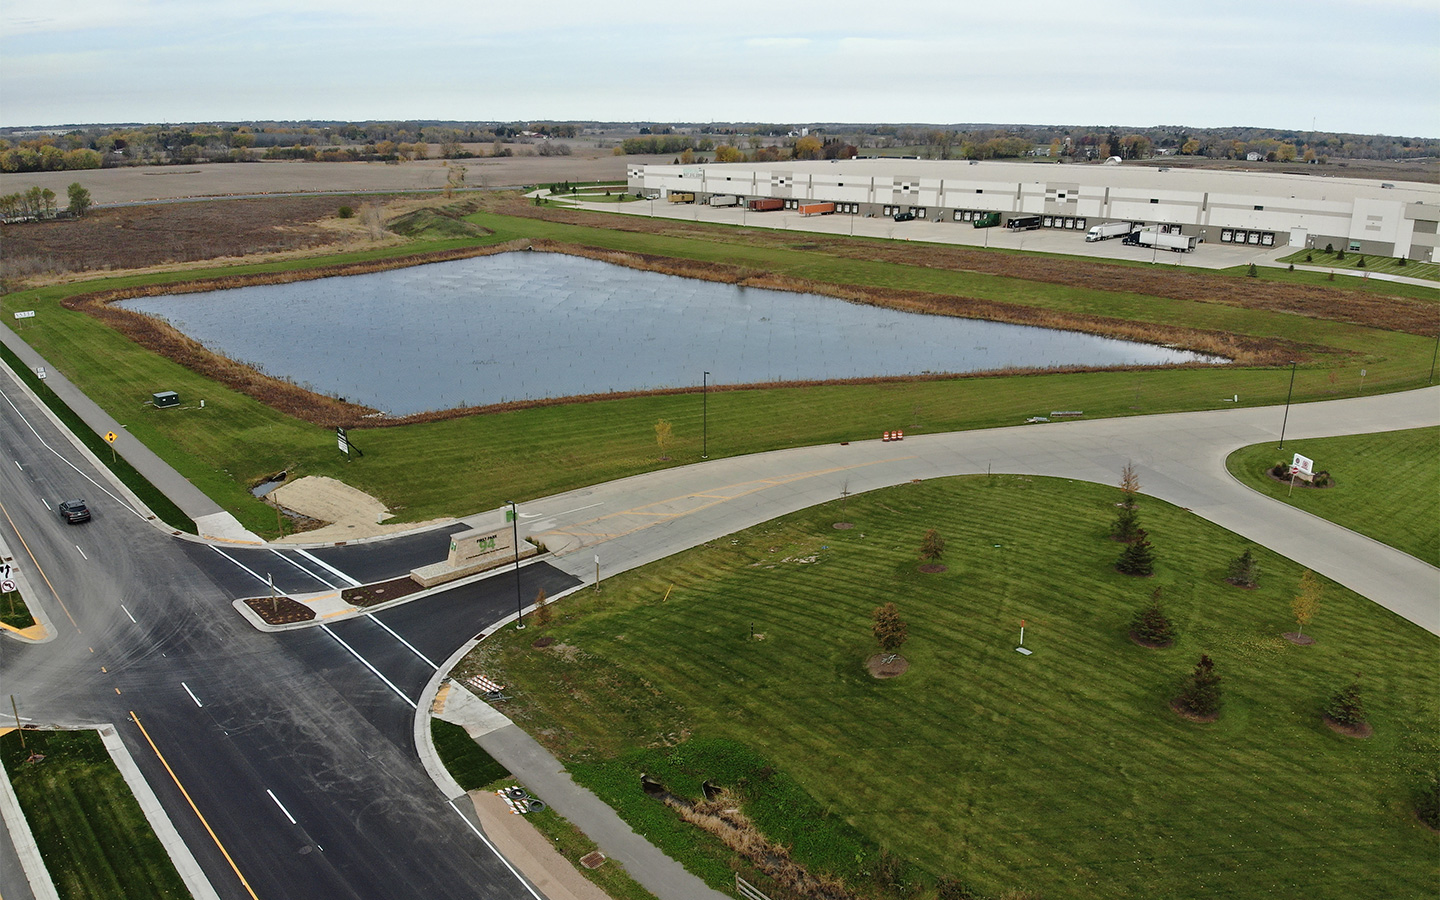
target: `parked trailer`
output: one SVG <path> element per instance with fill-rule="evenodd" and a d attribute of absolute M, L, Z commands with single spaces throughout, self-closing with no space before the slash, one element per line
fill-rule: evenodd
<path fill-rule="evenodd" d="M 1014 231 L 1023 230 L 1035 230 L 1042 227 L 1042 217 L 1038 215 L 1023 215 L 1011 217 L 1007 223 L 1007 227 Z"/>
<path fill-rule="evenodd" d="M 798 206 L 799 213 L 803 216 L 831 214 L 835 213 L 835 204 L 832 202 L 811 202 L 809 203 L 800 203 Z"/>
<path fill-rule="evenodd" d="M 1152 230 L 1140 230 L 1127 235 L 1122 239 L 1125 244 L 1166 249 L 1176 252 L 1185 252 L 1192 251 L 1200 241 L 1199 236 L 1176 233 L 1164 233 Z"/>
<path fill-rule="evenodd" d="M 780 199 L 766 198 L 756 199 L 748 201 L 748 208 L 752 211 L 769 211 L 780 210 L 784 208 L 784 201 Z"/>
<path fill-rule="evenodd" d="M 695 200 L 695 194 L 692 192 L 670 192 L 667 198 L 670 203 L 693 203 Z"/>
<path fill-rule="evenodd" d="M 1085 239 L 1088 242 L 1102 241 L 1116 237 L 1123 237 L 1137 229 L 1132 223 L 1120 222 L 1110 222 L 1094 226 L 1087 231 Z"/>
<path fill-rule="evenodd" d="M 708 204 L 713 207 L 726 207 L 739 205 L 741 201 L 739 197 L 731 195 L 714 195 L 709 198 Z"/>

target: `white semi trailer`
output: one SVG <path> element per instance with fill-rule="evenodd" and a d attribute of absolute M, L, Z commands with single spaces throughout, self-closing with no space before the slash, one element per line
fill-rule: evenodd
<path fill-rule="evenodd" d="M 1165 233 L 1152 230 L 1141 230 L 1127 234 L 1123 239 L 1123 243 L 1161 249 L 1166 249 L 1176 252 L 1185 252 L 1192 251 L 1200 240 L 1199 236 L 1176 233 Z"/>
<path fill-rule="evenodd" d="M 737 196 L 731 195 L 714 195 L 709 198 L 708 204 L 713 207 L 722 207 L 735 206 L 739 204 L 740 200 Z"/>
<path fill-rule="evenodd" d="M 1091 227 L 1087 232 L 1085 238 L 1086 242 L 1095 242 L 1128 235 L 1135 230 L 1135 226 L 1130 223 L 1122 222 L 1110 222 Z"/>

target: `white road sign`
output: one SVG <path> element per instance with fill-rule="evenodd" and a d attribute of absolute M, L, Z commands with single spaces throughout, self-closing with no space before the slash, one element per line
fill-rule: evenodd
<path fill-rule="evenodd" d="M 1312 475 L 1313 460 L 1296 453 L 1292 465 L 1292 469 L 1307 476 Z"/>
<path fill-rule="evenodd" d="M 0 593 L 10 593 L 18 590 L 18 586 L 14 580 L 0 580 Z"/>
<path fill-rule="evenodd" d="M 14 318 L 17 320 L 34 317 L 36 312 L 33 310 L 28 310 L 26 311 L 18 311 L 14 313 Z"/>

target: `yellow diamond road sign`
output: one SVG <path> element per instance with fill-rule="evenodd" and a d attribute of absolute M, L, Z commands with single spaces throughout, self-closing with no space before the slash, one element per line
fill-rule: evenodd
<path fill-rule="evenodd" d="M 116 440 L 117 436 L 115 432 L 111 431 L 106 433 L 105 437 L 106 441 L 113 444 Z"/>

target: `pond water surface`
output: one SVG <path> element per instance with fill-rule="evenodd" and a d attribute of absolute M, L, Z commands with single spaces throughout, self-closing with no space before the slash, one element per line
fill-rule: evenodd
<path fill-rule="evenodd" d="M 816 295 L 764 290 L 658 274 L 555 253 L 519 252 L 344 277 L 124 301 L 122 307 L 162 317 L 209 349 L 322 393 L 339 396 L 395 415 L 516 400 L 700 385 L 707 370 L 712 384 L 833 379 L 942 372 L 957 373 L 1010 367 L 1154 365 L 1197 360 L 1223 362 L 1200 354 L 1064 331 L 887 310 Z"/>

